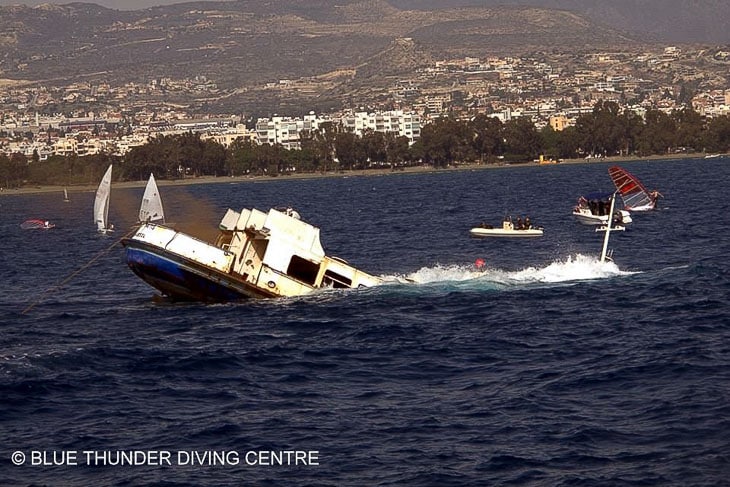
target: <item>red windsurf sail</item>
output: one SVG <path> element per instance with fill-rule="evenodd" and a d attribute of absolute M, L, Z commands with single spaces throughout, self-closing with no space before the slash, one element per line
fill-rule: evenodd
<path fill-rule="evenodd" d="M 34 229 L 50 229 L 55 227 L 55 225 L 47 221 L 38 219 L 29 219 L 20 224 L 20 227 L 25 230 Z"/>
<path fill-rule="evenodd" d="M 613 181 L 623 200 L 625 209 L 633 211 L 646 211 L 654 208 L 657 200 L 652 195 L 638 179 L 626 170 L 618 166 L 613 166 L 608 169 L 609 175 Z"/>

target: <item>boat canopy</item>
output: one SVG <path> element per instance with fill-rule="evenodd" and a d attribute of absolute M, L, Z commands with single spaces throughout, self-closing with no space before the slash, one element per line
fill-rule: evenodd
<path fill-rule="evenodd" d="M 592 192 L 594 193 L 589 193 L 582 196 L 587 200 L 597 200 L 606 201 L 610 199 L 613 195 L 613 192 Z"/>

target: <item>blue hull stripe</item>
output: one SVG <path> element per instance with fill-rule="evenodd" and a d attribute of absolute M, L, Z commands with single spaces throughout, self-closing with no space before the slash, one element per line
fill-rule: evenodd
<path fill-rule="evenodd" d="M 126 261 L 133 272 L 146 282 L 160 291 L 165 295 L 175 298 L 219 302 L 240 300 L 250 297 L 269 297 L 259 293 L 254 289 L 246 289 L 247 285 L 242 282 L 237 283 L 226 274 L 207 268 L 176 255 L 167 253 L 165 256 L 161 250 L 132 240 L 128 240 L 123 243 L 126 247 Z"/>

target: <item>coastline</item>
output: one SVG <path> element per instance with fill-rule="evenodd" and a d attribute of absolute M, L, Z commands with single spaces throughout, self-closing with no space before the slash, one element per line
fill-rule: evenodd
<path fill-rule="evenodd" d="M 689 153 L 685 154 L 653 155 L 644 157 L 636 156 L 617 156 L 583 159 L 568 159 L 562 160 L 558 163 L 550 162 L 546 163 L 532 162 L 485 164 L 462 164 L 439 169 L 432 166 L 413 166 L 395 170 L 389 168 L 340 171 L 334 171 L 271 176 L 262 175 L 250 176 L 207 176 L 174 180 L 157 180 L 158 186 L 182 186 L 200 184 L 209 184 L 231 182 L 255 182 L 297 179 L 312 179 L 340 177 L 380 176 L 395 175 L 437 173 L 460 171 L 487 170 L 516 167 L 528 167 L 551 166 L 558 164 L 582 164 L 672 160 L 681 159 L 701 159 L 709 154 L 703 153 Z M 44 193 L 63 192 L 64 186 L 71 193 L 95 192 L 98 185 L 48 185 L 46 186 L 29 186 L 11 189 L 5 188 L 0 191 L 0 196 L 22 195 Z M 129 181 L 112 183 L 115 188 L 144 188 L 147 180 L 140 181 Z"/>

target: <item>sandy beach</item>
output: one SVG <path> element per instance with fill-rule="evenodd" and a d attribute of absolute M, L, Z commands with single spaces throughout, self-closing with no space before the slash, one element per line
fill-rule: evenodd
<path fill-rule="evenodd" d="M 234 176 L 213 176 L 195 177 L 173 180 L 157 180 L 158 187 L 231 182 L 251 182 L 272 181 L 292 179 L 309 179 L 335 177 L 354 177 L 433 173 L 439 173 L 455 171 L 493 170 L 517 166 L 526 167 L 534 167 L 551 166 L 556 163 L 521 162 L 523 163 L 471 164 L 461 164 L 439 169 L 429 166 L 415 166 L 394 170 L 390 168 L 302 173 L 276 176 L 256 175 Z M 644 157 L 632 156 L 627 157 L 617 156 L 603 158 L 575 159 L 560 160 L 559 164 L 617 163 L 623 162 L 672 160 L 684 158 L 703 158 L 708 154 L 702 153 L 658 155 Z M 0 196 L 8 196 L 26 194 L 62 192 L 64 185 L 49 185 L 47 186 L 27 186 L 12 189 L 4 188 L 0 191 Z M 146 179 L 141 181 L 113 182 L 115 188 L 143 188 L 146 184 Z M 90 192 L 96 191 L 97 185 L 73 185 L 66 187 L 70 193 Z"/>

